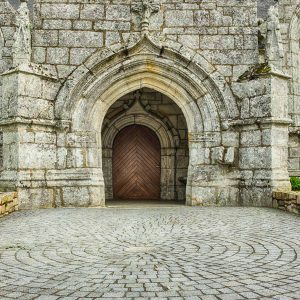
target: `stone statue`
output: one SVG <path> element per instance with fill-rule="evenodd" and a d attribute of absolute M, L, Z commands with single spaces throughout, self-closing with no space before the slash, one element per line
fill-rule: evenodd
<path fill-rule="evenodd" d="M 153 13 L 157 13 L 159 11 L 160 5 L 154 0 L 141 0 L 141 2 L 135 3 L 133 6 L 133 11 L 140 14 L 141 18 L 142 18 L 141 25 L 141 30 L 143 34 L 148 33 L 149 29 L 149 26 L 150 18 Z"/>
<path fill-rule="evenodd" d="M 18 66 L 25 63 L 29 63 L 31 59 L 31 25 L 30 21 L 28 5 L 27 4 L 27 0 L 22 0 L 16 17 L 16 31 L 14 35 L 14 42 L 12 50 L 13 54 L 13 63 L 14 67 Z"/>
<path fill-rule="evenodd" d="M 267 22 L 267 33 L 266 52 L 266 56 L 268 63 L 274 65 L 278 67 L 282 67 L 282 60 L 284 56 L 283 53 L 283 47 L 281 34 L 280 29 L 279 13 L 278 9 L 278 5 L 273 5 L 269 10 Z"/>
<path fill-rule="evenodd" d="M 5 40 L 4 42 L 4 38 L 1 27 L 0 30 L 0 59 L 2 59 L 4 44 Z"/>

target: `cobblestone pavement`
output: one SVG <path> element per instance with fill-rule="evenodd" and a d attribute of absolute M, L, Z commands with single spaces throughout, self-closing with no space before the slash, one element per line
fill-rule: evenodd
<path fill-rule="evenodd" d="M 191 207 L 174 207 L 127 209 L 60 209 L 17 212 L 0 220 L 0 299 L 126 299 L 300 299 L 300 217 L 271 209 L 245 208 L 192 208 Z"/>

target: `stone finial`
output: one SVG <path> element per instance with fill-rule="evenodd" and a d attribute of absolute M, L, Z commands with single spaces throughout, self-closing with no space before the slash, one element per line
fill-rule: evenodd
<path fill-rule="evenodd" d="M 282 60 L 284 56 L 281 32 L 280 31 L 280 25 L 279 16 L 278 5 L 275 5 L 270 7 L 268 15 L 267 24 L 267 32 L 266 53 L 266 57 L 269 64 L 274 65 L 279 68 L 282 67 Z"/>
<path fill-rule="evenodd" d="M 16 21 L 16 31 L 14 35 L 14 42 L 12 50 L 13 54 L 13 62 L 14 68 L 18 66 L 25 63 L 29 63 L 31 59 L 31 25 L 30 21 L 28 5 L 27 4 L 27 0 L 21 0 L 20 6 L 17 12 Z"/>
<path fill-rule="evenodd" d="M 141 17 L 142 18 L 141 25 L 141 30 L 143 34 L 145 34 L 149 32 L 149 24 L 151 15 L 158 12 L 160 7 L 159 3 L 158 3 L 154 0 L 141 0 L 140 2 L 136 2 L 133 6 L 132 8 L 134 12 L 138 13 Z"/>

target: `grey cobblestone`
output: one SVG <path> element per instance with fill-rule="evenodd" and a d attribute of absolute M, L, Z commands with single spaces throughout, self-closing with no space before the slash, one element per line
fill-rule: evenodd
<path fill-rule="evenodd" d="M 127 209 L 67 209 L 24 211 L 15 213 L 0 220 L 0 299 L 136 299 L 217 299 L 300 299 L 300 258 L 300 228 L 299 217 L 270 209 L 248 208 L 200 208 L 174 207 L 161 209 L 153 208 Z"/>

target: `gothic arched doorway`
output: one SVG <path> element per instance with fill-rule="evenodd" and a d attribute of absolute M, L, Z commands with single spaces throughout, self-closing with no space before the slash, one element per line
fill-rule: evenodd
<path fill-rule="evenodd" d="M 132 125 L 126 127 L 120 131 L 114 139 L 113 148 L 113 158 L 112 162 L 113 170 L 113 193 L 115 199 L 134 200 L 160 200 L 160 165 L 161 155 L 160 157 L 161 148 L 159 140 L 155 133 L 150 129 L 145 126 L 139 125 Z"/>
<path fill-rule="evenodd" d="M 225 80 L 207 60 L 199 54 L 182 47 L 178 48 L 167 41 L 163 47 L 146 34 L 136 43 L 125 50 L 116 45 L 111 49 L 104 48 L 96 52 L 81 66 L 76 69 L 66 81 L 56 98 L 55 107 L 55 117 L 61 121 L 62 127 L 69 129 L 68 136 L 74 137 L 83 153 L 83 160 L 78 154 L 80 150 L 71 148 L 73 144 L 64 146 L 63 151 L 68 154 L 67 165 L 70 170 L 65 177 L 71 179 L 76 178 L 76 182 L 70 187 L 74 195 L 80 183 L 80 191 L 84 189 L 90 206 L 97 205 L 104 205 L 106 200 L 113 200 L 112 179 L 112 143 L 116 135 L 122 128 L 134 124 L 144 125 L 155 131 L 161 143 L 161 200 L 186 200 L 187 205 L 236 204 L 239 198 L 239 176 L 236 168 L 222 163 L 219 158 L 224 159 L 224 155 L 228 149 L 235 155 L 235 150 L 239 136 L 230 125 L 232 120 L 236 120 L 239 116 L 238 106 Z M 141 89 L 150 89 L 155 99 L 139 97 L 125 100 L 125 96 Z M 132 101 L 140 98 L 141 107 L 137 107 Z M 63 189 L 65 194 L 69 193 L 70 186 Z"/>

